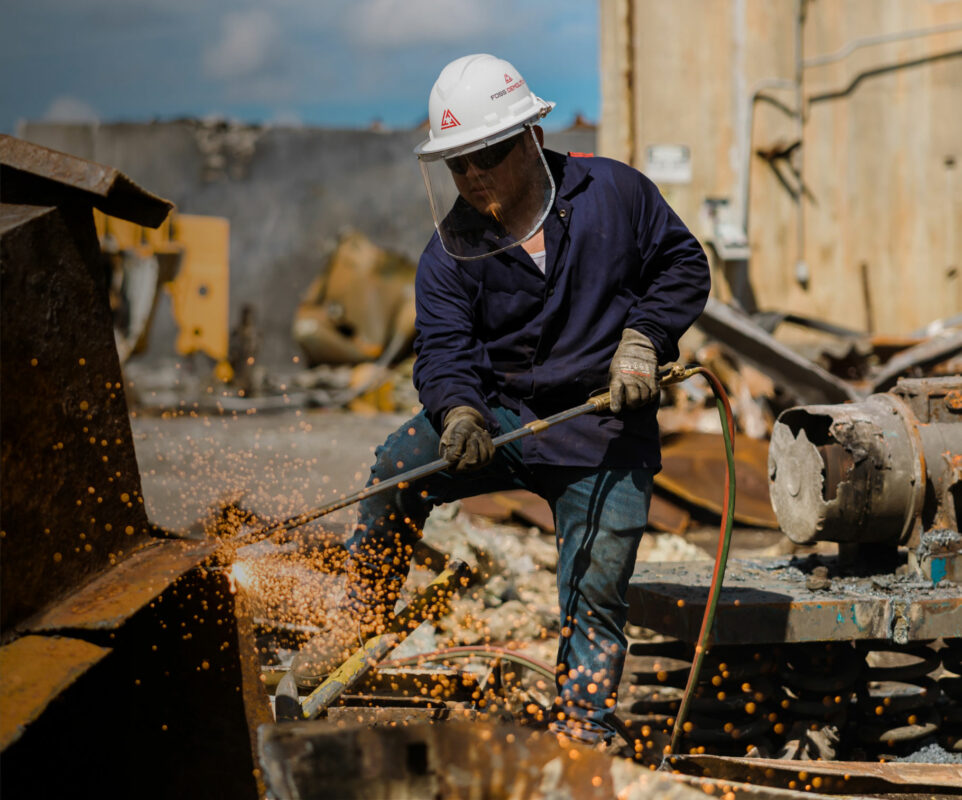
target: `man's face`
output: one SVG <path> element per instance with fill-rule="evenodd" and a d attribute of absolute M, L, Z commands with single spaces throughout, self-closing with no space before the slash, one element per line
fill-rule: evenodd
<path fill-rule="evenodd" d="M 523 132 L 513 137 L 478 151 L 446 160 L 460 195 L 477 210 L 501 222 L 521 203 L 529 189 L 528 182 L 525 178 L 529 171 L 529 161 L 538 157 L 529 133 Z"/>
<path fill-rule="evenodd" d="M 418 158 L 439 237 L 445 250 L 457 259 L 484 258 L 515 246 L 535 234 L 547 215 L 554 200 L 555 187 L 542 146 L 544 136 L 537 125 L 525 128 L 515 136 L 474 152 L 446 158 Z"/>

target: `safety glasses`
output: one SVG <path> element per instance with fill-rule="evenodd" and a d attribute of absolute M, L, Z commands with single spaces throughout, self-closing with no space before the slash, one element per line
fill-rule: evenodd
<path fill-rule="evenodd" d="M 514 136 L 508 139 L 479 150 L 460 156 L 444 159 L 447 166 L 454 174 L 465 175 L 470 164 L 481 170 L 489 170 L 495 167 L 505 159 L 518 142 L 519 136 Z"/>

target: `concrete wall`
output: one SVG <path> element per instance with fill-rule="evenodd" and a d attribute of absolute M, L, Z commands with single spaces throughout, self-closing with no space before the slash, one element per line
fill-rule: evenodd
<path fill-rule="evenodd" d="M 760 307 L 808 314 L 852 327 L 900 335 L 962 310 L 962 26 L 962 3 L 957 0 L 809 0 L 805 3 L 764 0 L 674 0 L 601 0 L 603 102 L 598 152 L 658 171 L 648 158 L 651 145 L 684 145 L 690 149 L 690 181 L 659 180 L 660 188 L 691 227 L 707 242 L 715 236 L 705 199 L 727 198 L 721 217 L 741 229 L 747 219 L 750 256 L 746 272 Z M 935 34 L 847 49 L 853 40 L 937 27 L 952 28 Z M 727 297 L 730 285 L 718 279 L 717 293 Z M 741 271 L 733 261 L 728 272 L 734 283 Z M 797 27 L 799 6 L 805 21 Z"/>
<path fill-rule="evenodd" d="M 21 138 L 119 168 L 148 190 L 174 201 L 181 212 L 227 217 L 231 225 L 231 322 L 236 324 L 242 303 L 253 303 L 263 332 L 262 361 L 268 365 L 287 363 L 298 352 L 290 336 L 291 319 L 300 296 L 318 272 L 343 229 L 356 228 L 382 246 L 404 253 L 415 261 L 434 229 L 421 175 L 412 151 L 425 134 L 419 130 L 385 132 L 307 128 L 261 128 L 189 121 L 167 123 L 79 125 L 27 122 L 17 132 Z M 173 355 L 174 327 L 166 297 L 152 329 L 148 359 Z M 557 150 L 593 151 L 594 131 L 547 134 L 546 145 Z"/>

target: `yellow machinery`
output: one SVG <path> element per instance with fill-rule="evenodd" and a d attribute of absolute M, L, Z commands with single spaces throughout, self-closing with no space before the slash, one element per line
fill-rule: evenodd
<path fill-rule="evenodd" d="M 94 211 L 95 222 L 103 254 L 108 261 L 111 278 L 110 297 L 115 319 L 115 331 L 121 362 L 146 348 L 149 330 L 155 314 L 161 286 L 170 294 L 174 318 L 178 328 L 175 350 L 183 356 L 202 351 L 218 363 L 217 374 L 224 380 L 230 380 L 230 369 L 227 364 L 229 316 L 229 223 L 225 218 L 172 213 L 158 229 L 150 229 Z"/>

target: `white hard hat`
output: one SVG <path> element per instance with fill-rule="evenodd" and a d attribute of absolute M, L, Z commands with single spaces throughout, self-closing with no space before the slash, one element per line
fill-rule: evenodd
<path fill-rule="evenodd" d="M 419 158 L 464 153 L 485 147 L 512 136 L 528 124 L 538 121 L 554 108 L 555 103 L 545 101 L 535 95 L 515 68 L 509 62 L 488 54 L 476 54 L 462 57 L 448 64 L 441 72 L 432 89 L 429 100 L 430 133 L 428 138 L 414 149 Z"/>

